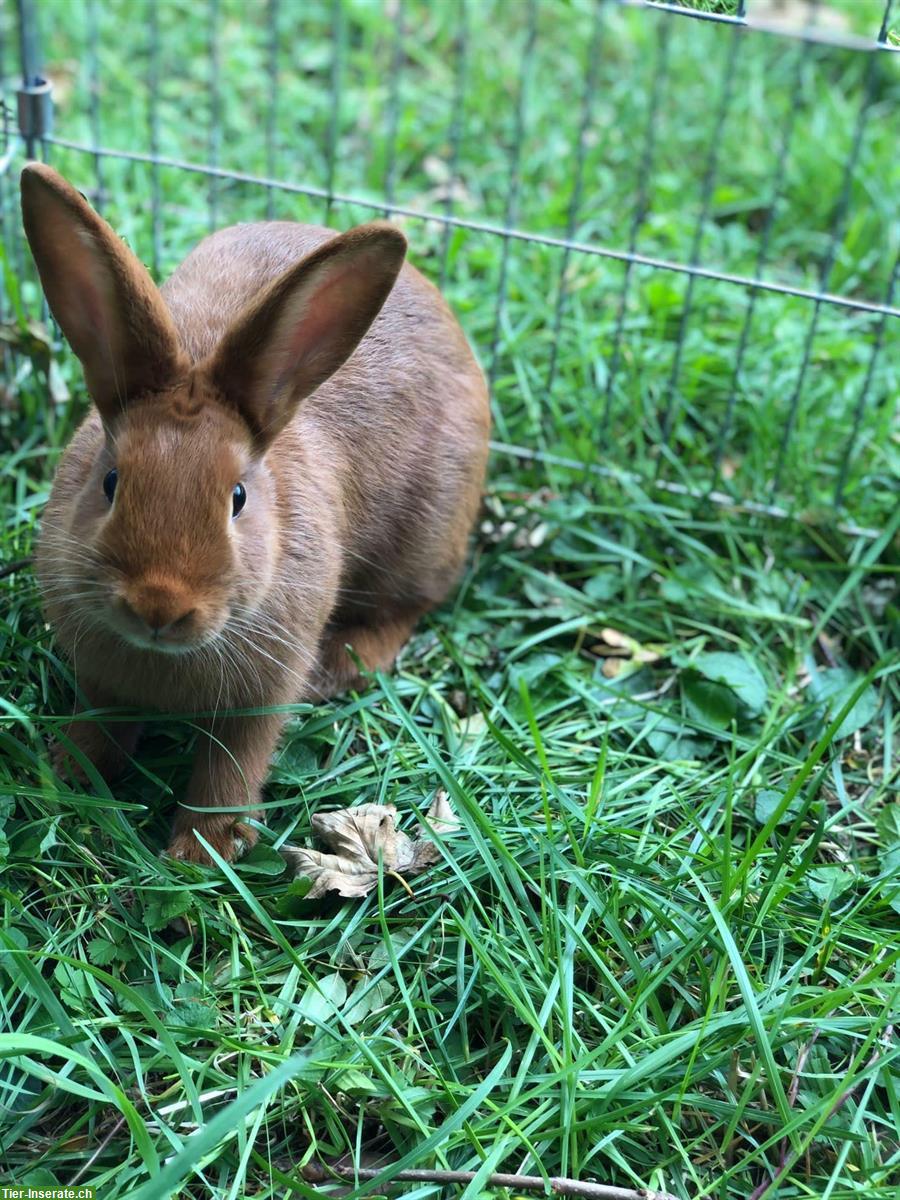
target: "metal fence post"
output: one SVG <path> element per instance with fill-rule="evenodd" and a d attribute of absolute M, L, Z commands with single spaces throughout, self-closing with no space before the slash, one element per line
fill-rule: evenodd
<path fill-rule="evenodd" d="M 36 143 L 52 132 L 53 111 L 52 84 L 43 77 L 36 0 L 17 0 L 19 23 L 22 85 L 17 92 L 18 121 L 19 131 L 25 142 L 28 158 L 34 157 Z"/>

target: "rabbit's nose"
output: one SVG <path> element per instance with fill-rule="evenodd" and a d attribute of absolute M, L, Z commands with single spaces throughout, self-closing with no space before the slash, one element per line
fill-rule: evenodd
<path fill-rule="evenodd" d="M 118 600 L 127 617 L 145 627 L 154 639 L 186 627 L 197 610 L 190 599 L 179 589 L 169 586 L 154 584 L 137 584 L 124 589 Z"/>

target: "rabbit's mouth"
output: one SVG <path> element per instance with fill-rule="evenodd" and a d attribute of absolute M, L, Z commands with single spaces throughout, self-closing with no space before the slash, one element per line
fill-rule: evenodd
<path fill-rule="evenodd" d="M 128 644 L 136 648 L 156 654 L 172 656 L 183 656 L 198 650 L 215 640 L 216 634 L 206 634 L 197 638 L 175 640 L 163 634 L 156 635 L 152 633 L 148 635 L 126 631 L 117 625 L 116 630 Z"/>
<path fill-rule="evenodd" d="M 216 612 L 187 589 L 167 580 L 145 578 L 136 582 L 118 584 L 110 598 L 106 616 L 108 622 L 125 641 L 139 649 L 159 654 L 183 655 L 199 649 L 217 636 L 227 615 Z"/>

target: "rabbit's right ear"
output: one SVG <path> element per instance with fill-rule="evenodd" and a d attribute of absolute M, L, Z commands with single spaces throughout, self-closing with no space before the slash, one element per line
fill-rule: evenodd
<path fill-rule="evenodd" d="M 399 229 L 382 222 L 371 222 L 328 240 L 261 292 L 230 328 L 206 366 L 222 394 L 237 409 L 251 429 L 257 446 L 263 450 L 292 417 L 298 404 L 341 367 L 359 344 L 390 293 L 404 260 L 407 241 Z"/>
<path fill-rule="evenodd" d="M 158 290 L 143 266 L 110 227 L 58 173 L 42 163 L 31 163 L 24 168 L 21 179 L 23 222 L 50 310 L 83 366 L 87 385 L 105 423 L 113 422 L 131 398 L 143 392 L 165 388 L 183 364 L 176 331 Z"/>

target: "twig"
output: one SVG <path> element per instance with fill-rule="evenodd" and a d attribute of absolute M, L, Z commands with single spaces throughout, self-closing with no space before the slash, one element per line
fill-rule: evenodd
<path fill-rule="evenodd" d="M 19 560 L 16 560 L 0 568 L 0 579 L 5 578 L 31 565 L 33 560 L 30 556 Z"/>
<path fill-rule="evenodd" d="M 751 1195 L 750 1200 L 762 1200 L 766 1193 L 786 1175 L 794 1167 L 800 1155 L 796 1152 L 787 1157 L 782 1153 L 781 1161 L 778 1169 L 773 1176 L 759 1184 Z M 830 1120 L 843 1106 L 859 1086 L 859 1081 L 846 1089 L 829 1110 L 824 1121 Z M 884 1050 L 877 1047 L 866 1065 L 866 1069 L 874 1065 L 882 1057 Z M 894 1027 L 891 1025 L 886 1027 L 883 1037 L 885 1049 L 892 1038 Z M 803 1057 L 805 1063 L 805 1057 L 815 1039 L 816 1034 L 805 1049 Z M 798 1061 L 798 1077 L 802 1067 Z"/>
<path fill-rule="evenodd" d="M 490 1188 L 508 1188 L 520 1191 L 546 1192 L 548 1184 L 550 1192 L 558 1195 L 584 1198 L 588 1200 L 677 1200 L 670 1193 L 641 1189 L 636 1190 L 560 1177 L 548 1177 L 492 1173 L 483 1182 L 483 1186 Z M 372 1180 L 391 1168 L 389 1163 L 375 1169 L 352 1166 L 329 1166 L 313 1162 L 303 1167 L 300 1173 L 307 1183 L 321 1183 L 339 1180 L 352 1182 Z M 468 1184 L 476 1178 L 476 1172 L 420 1169 L 409 1169 L 397 1171 L 387 1183 L 410 1182 L 448 1184 Z"/>
<path fill-rule="evenodd" d="M 819 1035 L 820 1030 L 816 1030 L 810 1039 L 801 1049 L 788 1092 L 788 1108 L 793 1108 L 799 1093 L 800 1081 L 809 1055 Z M 784 1171 L 787 1165 L 790 1148 L 790 1138 L 784 1137 L 781 1142 L 779 1154 L 779 1171 Z"/>
<path fill-rule="evenodd" d="M 68 1185 L 74 1188 L 89 1170 L 119 1132 L 127 1119 L 122 1115 L 106 1135 L 90 1157 L 81 1167 Z"/>

